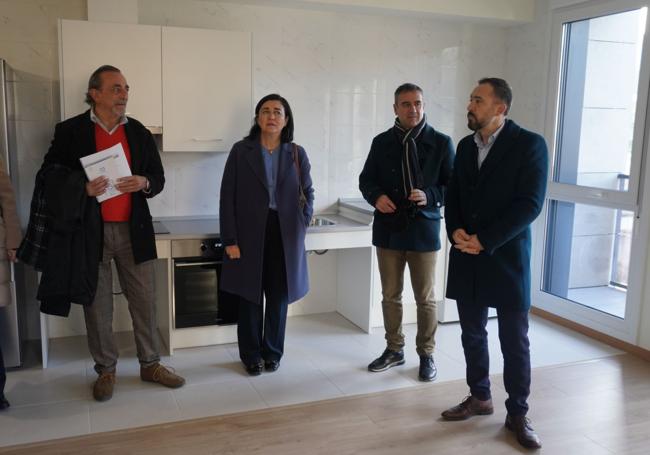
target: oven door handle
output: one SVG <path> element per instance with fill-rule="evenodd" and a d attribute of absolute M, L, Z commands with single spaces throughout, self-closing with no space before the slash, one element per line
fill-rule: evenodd
<path fill-rule="evenodd" d="M 196 262 L 184 263 L 186 262 L 180 263 L 175 263 L 175 267 L 183 267 L 198 266 L 215 265 L 220 264 L 223 262 L 221 261 L 208 261 L 206 262 Z"/>

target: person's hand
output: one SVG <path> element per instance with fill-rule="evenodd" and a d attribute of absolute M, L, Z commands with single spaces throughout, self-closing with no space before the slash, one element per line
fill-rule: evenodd
<path fill-rule="evenodd" d="M 457 229 L 452 235 L 452 239 L 456 242 L 454 247 L 464 253 L 475 255 L 478 255 L 484 249 L 478 238 L 476 234 L 469 235 L 462 229 Z"/>
<path fill-rule="evenodd" d="M 470 237 L 463 228 L 458 228 L 452 233 L 452 237 L 453 241 L 457 244 L 468 241 Z"/>
<path fill-rule="evenodd" d="M 382 213 L 393 213 L 396 211 L 396 207 L 392 200 L 386 195 L 382 193 L 382 195 L 378 197 L 375 203 L 375 207 Z"/>
<path fill-rule="evenodd" d="M 101 176 L 97 178 L 86 183 L 86 191 L 89 197 L 96 197 L 102 195 L 106 190 L 108 188 L 109 182 L 108 178 L 104 176 Z"/>
<path fill-rule="evenodd" d="M 413 189 L 410 194 L 408 198 L 411 201 L 415 203 L 419 206 L 424 206 L 427 204 L 427 200 L 426 193 L 425 193 L 421 190 L 417 189 Z"/>
<path fill-rule="evenodd" d="M 8 260 L 15 263 L 16 261 L 17 263 L 17 255 L 16 257 L 17 250 L 15 249 L 8 249 L 7 252 Z"/>
<path fill-rule="evenodd" d="M 239 259 L 241 256 L 240 250 L 238 246 L 239 245 L 231 245 L 225 247 L 225 251 L 227 256 L 231 259 Z"/>
<path fill-rule="evenodd" d="M 146 189 L 147 184 L 147 180 L 145 177 L 137 175 L 126 177 L 122 177 L 117 179 L 115 184 L 115 188 L 119 191 L 123 193 L 128 193 L 137 192 Z"/>

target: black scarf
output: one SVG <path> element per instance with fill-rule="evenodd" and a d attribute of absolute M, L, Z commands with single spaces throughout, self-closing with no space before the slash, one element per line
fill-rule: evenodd
<path fill-rule="evenodd" d="M 402 176 L 404 196 L 407 200 L 413 189 L 422 188 L 423 184 L 423 177 L 419 162 L 416 140 L 424 129 L 426 125 L 426 114 L 416 126 L 409 130 L 405 130 L 401 125 L 398 118 L 395 118 L 394 131 L 403 148 L 402 159 Z"/>
<path fill-rule="evenodd" d="M 426 115 L 416 126 L 409 130 L 405 130 L 399 122 L 399 118 L 395 120 L 395 124 L 393 130 L 403 149 L 401 162 L 402 166 L 403 198 L 394 201 L 397 207 L 394 213 L 380 215 L 385 226 L 392 232 L 402 232 L 409 226 L 411 222 L 417 215 L 419 208 L 416 204 L 408 199 L 412 190 L 416 188 L 422 188 L 423 184 L 423 177 L 419 162 L 416 141 L 426 126 Z"/>

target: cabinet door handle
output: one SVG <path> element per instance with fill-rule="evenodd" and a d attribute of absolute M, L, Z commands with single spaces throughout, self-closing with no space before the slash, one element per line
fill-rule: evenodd
<path fill-rule="evenodd" d="M 221 138 L 205 138 L 193 137 L 191 140 L 195 142 L 220 142 L 224 140 Z"/>

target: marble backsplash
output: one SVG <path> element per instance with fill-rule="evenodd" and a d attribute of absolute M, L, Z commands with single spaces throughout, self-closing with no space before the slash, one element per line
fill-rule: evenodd
<path fill-rule="evenodd" d="M 330 211 L 340 196 L 358 198 L 357 179 L 373 137 L 388 128 L 393 123 L 392 94 L 396 86 L 408 80 L 424 88 L 427 113 L 431 124 L 457 141 L 468 133 L 465 124 L 465 107 L 469 92 L 478 78 L 489 74 L 508 78 L 516 91 L 512 117 L 538 131 L 543 121 L 548 49 L 547 0 L 538 1 L 536 23 L 512 28 L 477 23 L 376 15 L 349 14 L 210 1 L 184 0 L 138 0 L 140 23 L 147 24 L 248 31 L 253 33 L 253 89 L 255 101 L 269 92 L 279 92 L 289 99 L 295 114 L 296 141 L 306 148 L 312 165 L 317 211 Z M 59 18 L 83 20 L 86 16 L 86 0 L 2 0 L 0 8 L 0 57 L 6 59 L 18 73 L 12 84 L 15 89 L 19 203 L 24 226 L 27 219 L 35 174 L 48 148 L 60 110 L 59 104 L 57 23 Z M 228 154 L 162 153 L 168 182 L 165 191 L 150 202 L 154 216 L 217 215 L 221 173 Z M 29 299 L 27 338 L 38 338 L 38 305 L 32 295 Z M 241 125 L 241 136 L 245 135 L 250 125 Z"/>
<path fill-rule="evenodd" d="M 358 177 L 373 137 L 391 126 L 393 119 L 393 90 L 407 80 L 424 88 L 427 115 L 431 124 L 457 141 L 466 134 L 465 106 L 468 95 L 476 80 L 485 75 L 505 76 L 508 28 L 492 25 L 405 17 L 340 13 L 209 1 L 180 0 L 138 0 L 140 23 L 149 24 L 248 31 L 253 32 L 253 102 L 271 91 L 281 93 L 292 105 L 296 129 L 295 140 L 306 148 L 311 162 L 317 211 L 329 211 L 340 197 L 358 197 Z M 20 30 L 20 23 L 42 25 L 34 41 L 32 58 L 23 65 L 24 55 L 14 61 L 30 70 L 17 85 L 17 98 L 26 119 L 21 126 L 22 142 L 19 152 L 24 170 L 21 174 L 21 205 L 27 210 L 31 191 L 28 184 L 46 151 L 58 113 L 58 96 L 55 23 L 57 17 L 76 18 L 85 13 L 79 4 L 74 9 L 62 1 L 9 2 L 16 7 L 0 35 L 0 49 L 6 54 L 18 47 L 9 44 L 12 40 L 11 29 Z M 228 154 L 163 153 L 162 159 L 166 170 L 167 184 L 164 192 L 149 202 L 154 216 L 217 215 L 221 173 Z M 245 135 L 251 124 L 241 125 L 241 136 Z M 47 48 L 48 52 L 36 52 L 40 48 Z"/>
<path fill-rule="evenodd" d="M 507 29 L 501 27 L 406 17 L 341 14 L 320 11 L 201 1 L 139 0 L 139 23 L 147 24 L 249 31 L 253 33 L 253 102 L 270 92 L 278 92 L 288 99 L 294 112 L 295 140 L 306 148 L 311 162 L 317 211 L 329 211 L 340 197 L 359 197 L 358 178 L 373 137 L 391 126 L 394 118 L 392 107 L 394 89 L 403 82 L 414 82 L 424 89 L 427 114 L 432 125 L 457 140 L 467 134 L 465 114 L 466 100 L 476 80 L 485 75 L 505 76 Z M 150 202 L 154 216 L 217 214 L 218 197 L 225 154 L 162 154 L 168 180 L 165 192 Z M 251 125 L 241 125 L 241 136 L 245 135 Z"/>

